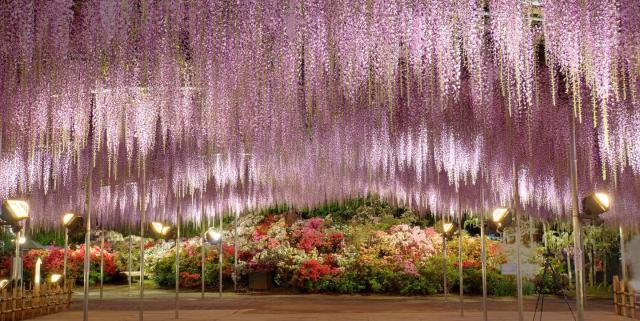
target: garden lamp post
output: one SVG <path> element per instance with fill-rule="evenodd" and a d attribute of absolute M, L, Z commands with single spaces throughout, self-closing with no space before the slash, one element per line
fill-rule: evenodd
<path fill-rule="evenodd" d="M 179 319 L 179 296 L 180 288 L 179 290 L 180 256 L 180 237 L 181 215 L 181 205 L 179 199 L 177 203 L 176 220 L 176 233 L 175 237 L 176 255 L 176 259 L 175 264 L 176 270 L 175 295 L 175 319 Z"/>
<path fill-rule="evenodd" d="M 65 213 L 63 216 L 63 225 L 65 229 L 64 244 L 63 267 L 63 288 L 66 289 L 67 283 L 66 284 L 67 274 L 68 247 L 69 234 L 70 232 L 75 233 L 80 232 L 82 228 L 83 224 L 83 218 L 73 213 Z"/>
<path fill-rule="evenodd" d="M 215 227 L 210 227 L 207 231 L 204 236 L 205 236 L 205 242 L 211 245 L 220 245 L 220 250 L 222 247 L 222 229 L 219 230 L 221 231 L 217 231 Z M 220 271 L 219 269 L 220 277 L 220 285 L 219 289 L 220 293 L 219 292 L 220 297 L 222 295 L 221 290 L 222 292 L 222 279 L 221 275 L 222 271 L 221 265 L 222 267 L 222 259 L 220 259 Z M 219 257 L 221 257 L 223 253 L 219 253 Z M 204 242 L 203 245 L 204 247 Z"/>
<path fill-rule="evenodd" d="M 177 227 L 176 226 L 175 239 L 176 250 L 175 271 L 176 271 L 175 278 L 175 318 L 177 319 L 179 316 L 179 306 L 178 302 L 179 298 L 179 227 L 179 219 L 176 223 Z M 167 240 L 172 237 L 172 227 L 161 222 L 153 222 L 150 224 L 150 228 L 155 238 Z M 179 216 L 180 206 L 178 205 L 177 212 Z"/>
<path fill-rule="evenodd" d="M 447 281 L 447 266 L 446 255 L 447 253 L 446 248 L 446 244 L 447 238 L 451 237 L 455 231 L 455 227 L 454 223 L 450 222 L 444 222 L 444 218 L 443 220 L 442 227 L 443 231 L 442 235 L 443 239 L 443 277 L 443 287 L 445 300 L 446 302 L 448 294 Z"/>
<path fill-rule="evenodd" d="M 237 209 L 235 214 L 234 221 L 234 272 L 233 276 L 234 286 L 234 292 L 237 292 L 238 274 L 238 246 L 237 242 L 238 234 L 238 220 L 240 213 L 239 209 Z"/>
<path fill-rule="evenodd" d="M 464 316 L 464 304 L 463 271 L 462 246 L 462 231 L 464 226 L 463 223 L 463 218 L 460 199 L 460 194 L 461 193 L 457 192 L 458 204 L 458 224 L 460 228 L 458 235 L 458 254 L 459 286 L 460 311 L 461 318 Z"/>
<path fill-rule="evenodd" d="M 1 225 L 10 225 L 15 232 L 15 255 L 12 272 L 14 278 L 15 286 L 17 287 L 21 277 L 18 272 L 21 268 L 20 245 L 20 240 L 22 236 L 21 231 L 22 227 L 20 224 L 21 221 L 26 220 L 29 216 L 29 205 L 25 200 L 6 199 L 2 204 L 0 215 Z"/>
<path fill-rule="evenodd" d="M 495 209 L 492 213 L 491 221 L 489 222 L 488 226 L 493 232 L 497 232 L 501 229 L 512 225 L 513 223 L 514 210 L 503 207 Z M 517 291 L 518 307 L 519 317 L 523 319 L 524 318 L 523 313 L 522 288 L 520 269 L 520 259 L 519 242 L 516 242 L 516 281 Z M 516 231 L 516 240 L 519 240 L 519 228 Z M 484 261 L 485 269 L 486 274 L 486 253 L 485 255 Z M 484 239 L 483 244 L 484 246 Z"/>
<path fill-rule="evenodd" d="M 223 233 L 223 219 L 224 213 L 222 210 L 220 213 L 219 228 L 220 233 L 219 254 L 219 297 L 222 298 L 223 284 L 223 267 L 222 269 L 223 263 L 223 239 L 222 241 Z"/>
<path fill-rule="evenodd" d="M 481 242 L 481 253 L 482 275 L 482 291 L 483 297 L 482 301 L 483 313 L 483 321 L 488 321 L 487 302 L 487 266 L 486 245 L 485 222 L 485 217 L 484 194 L 484 190 L 481 185 L 480 189 L 481 195 L 480 218 Z"/>
<path fill-rule="evenodd" d="M 206 231 L 207 222 L 204 199 L 204 186 L 202 186 L 200 195 L 201 215 L 201 235 L 202 239 L 201 250 L 201 299 L 205 299 L 205 259 L 206 255 L 205 246 L 205 240 L 207 229 Z"/>

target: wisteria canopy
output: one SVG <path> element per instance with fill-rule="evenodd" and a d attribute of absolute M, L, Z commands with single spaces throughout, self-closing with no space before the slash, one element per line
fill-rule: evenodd
<path fill-rule="evenodd" d="M 147 219 L 173 220 L 179 202 L 184 220 L 199 222 L 204 207 L 206 215 L 286 203 L 298 208 L 373 193 L 415 209 L 450 216 L 460 206 L 469 213 L 511 203 L 514 185 L 518 187 L 520 206 L 528 215 L 546 217 L 569 215 L 571 206 L 569 152 L 572 118 L 576 116 L 579 195 L 606 190 L 613 198 L 608 220 L 619 222 L 637 221 L 640 208 L 640 2 L 636 0 L 540 0 L 263 0 L 121 1 L 102 0 L 0 1 L 0 200 L 14 196 L 30 200 L 32 226 L 58 226 L 63 211 L 85 212 L 88 185 L 96 224 L 117 228 L 139 223 L 141 198 L 145 200 Z"/>

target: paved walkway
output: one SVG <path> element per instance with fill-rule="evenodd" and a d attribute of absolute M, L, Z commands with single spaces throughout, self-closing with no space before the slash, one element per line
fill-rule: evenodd
<path fill-rule="evenodd" d="M 465 297 L 465 316 L 461 318 L 459 300 L 457 296 L 450 296 L 447 301 L 441 296 L 416 297 L 319 295 L 285 295 L 237 294 L 225 293 L 221 299 L 216 293 L 207 293 L 205 300 L 200 299 L 200 293 L 181 293 L 180 308 L 180 320 L 191 321 L 200 320 L 249 321 L 384 321 L 390 320 L 433 321 L 482 320 L 480 297 Z M 128 298 L 125 287 L 107 289 L 104 301 L 99 301 L 96 291 L 92 292 L 90 307 L 89 320 L 126 321 L 139 320 L 137 292 Z M 175 304 L 172 291 L 149 289 L 144 304 L 144 321 L 175 320 Z M 496 298 L 489 301 L 489 321 L 518 321 L 515 300 L 511 298 Z M 585 320 L 598 321 L 623 321 L 630 320 L 614 315 L 611 301 L 606 300 L 589 300 Z M 573 319 L 566 304 L 560 299 L 545 299 L 545 311 L 542 320 L 553 321 L 569 321 Z M 36 320 L 67 321 L 82 320 L 82 302 L 79 296 L 68 311 L 38 318 Z M 525 320 L 532 320 L 535 303 L 535 298 L 528 298 L 525 302 Z"/>

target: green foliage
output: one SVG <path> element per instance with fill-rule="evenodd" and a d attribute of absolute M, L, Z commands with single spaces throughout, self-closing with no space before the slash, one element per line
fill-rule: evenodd
<path fill-rule="evenodd" d="M 339 293 L 346 294 L 357 294 L 361 292 L 366 289 L 366 286 L 358 276 L 356 273 L 347 272 L 342 274 L 335 279 L 333 286 L 335 287 L 335 291 Z"/>

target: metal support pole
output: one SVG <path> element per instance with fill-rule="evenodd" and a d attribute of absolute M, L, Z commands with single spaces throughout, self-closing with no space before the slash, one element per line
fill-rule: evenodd
<path fill-rule="evenodd" d="M 86 191 L 86 206 L 85 210 L 86 212 L 85 216 L 86 222 L 84 256 L 83 279 L 84 294 L 83 301 L 83 320 L 88 321 L 89 297 L 89 290 L 90 256 L 89 250 L 91 246 L 90 242 L 91 224 L 91 213 L 92 181 L 93 164 L 90 163 L 88 172 L 87 176 Z"/>
<path fill-rule="evenodd" d="M 487 274 L 486 251 L 486 246 L 485 223 L 485 218 L 484 195 L 484 191 L 481 185 L 481 195 L 480 218 L 481 240 L 481 251 L 482 273 L 482 287 L 483 297 L 482 301 L 483 313 L 483 320 L 486 321 L 488 320 L 487 304 Z"/>
<path fill-rule="evenodd" d="M 206 258 L 205 244 L 207 228 L 205 208 L 204 199 L 204 185 L 201 191 L 201 234 L 202 238 L 201 253 L 201 299 L 205 299 L 205 256 Z"/>
<path fill-rule="evenodd" d="M 626 254 L 625 239 L 624 230 L 622 225 L 619 226 L 620 242 L 620 253 L 621 261 L 622 273 L 623 281 L 626 282 L 628 281 L 628 274 L 627 265 Z"/>
<path fill-rule="evenodd" d="M 234 291 L 237 292 L 238 274 L 238 246 L 237 242 L 238 232 L 238 218 L 240 213 L 236 213 L 235 219 L 234 222 L 234 279 Z"/>
<path fill-rule="evenodd" d="M 105 235 L 104 237 L 105 232 L 104 227 L 102 227 L 101 232 L 101 239 L 100 260 L 100 292 L 99 296 L 101 301 L 103 300 L 103 293 L 104 273 L 104 253 Z"/>
<path fill-rule="evenodd" d="M 446 248 L 446 237 L 444 233 L 443 234 L 443 251 L 442 249 L 443 257 L 443 287 L 444 293 L 445 301 L 446 303 L 448 295 L 447 280 L 447 268 L 446 253 L 447 255 Z"/>
<path fill-rule="evenodd" d="M 67 287 L 67 265 L 68 253 L 67 255 L 68 249 L 68 228 L 65 227 L 64 246 L 63 267 L 63 287 L 66 291 Z"/>
<path fill-rule="evenodd" d="M 522 244 L 521 235 L 521 219 L 520 214 L 518 210 L 519 203 L 518 184 L 518 180 L 516 167 L 515 162 L 512 162 L 513 198 L 513 202 L 512 206 L 516 222 L 516 274 L 517 295 L 518 313 L 518 321 L 524 321 L 524 316 L 523 312 L 524 308 L 523 297 L 523 290 L 521 266 L 521 248 Z"/>
<path fill-rule="evenodd" d="M 463 225 L 463 218 L 460 199 L 460 194 L 461 193 L 457 192 L 458 202 L 458 226 L 459 224 L 458 233 L 458 254 L 459 283 L 459 289 L 460 311 L 460 316 L 464 316 L 464 304 L 463 271 L 462 246 L 463 230 L 464 230 Z"/>
<path fill-rule="evenodd" d="M 20 238 L 21 238 L 22 233 L 23 232 L 20 231 L 16 232 L 15 242 L 14 240 L 15 248 L 15 257 L 13 261 L 12 268 L 12 276 L 13 280 L 14 288 L 19 288 L 20 285 L 21 275 L 19 275 L 20 270 L 22 269 L 21 264 Z"/>
<path fill-rule="evenodd" d="M 584 260 L 582 248 L 582 226 L 579 215 L 578 187 L 577 170 L 576 132 L 575 116 L 570 114 L 571 120 L 570 156 L 571 188 L 572 194 L 572 216 L 574 240 L 574 258 L 576 298 L 577 321 L 584 321 Z"/>
<path fill-rule="evenodd" d="M 175 278 L 175 319 L 179 319 L 179 296 L 180 288 L 179 290 L 180 270 L 180 243 L 181 211 L 180 196 L 178 196 L 177 204 L 176 219 L 176 238 L 175 242 L 176 250 L 176 256 L 175 267 L 176 271 Z M 180 192 L 177 193 L 180 195 Z"/>
<path fill-rule="evenodd" d="M 129 235 L 129 242 L 128 251 L 129 249 L 128 258 L 128 296 L 131 296 L 132 282 L 132 278 L 131 274 L 132 270 L 132 245 L 133 241 L 131 240 L 133 239 L 132 235 Z"/>
<path fill-rule="evenodd" d="M 224 241 L 223 230 L 223 221 L 224 211 L 220 211 L 220 222 L 219 220 L 220 227 L 219 225 L 220 233 L 219 255 L 219 295 L 220 299 L 222 297 L 223 285 L 223 274 L 222 276 L 223 270 L 223 245 Z"/>
<path fill-rule="evenodd" d="M 146 170 L 143 164 L 142 173 L 142 180 L 140 186 L 140 217 L 140 260 L 140 267 L 139 265 L 140 272 L 139 295 L 139 321 L 142 321 L 144 318 L 144 238 L 146 207 Z"/>

